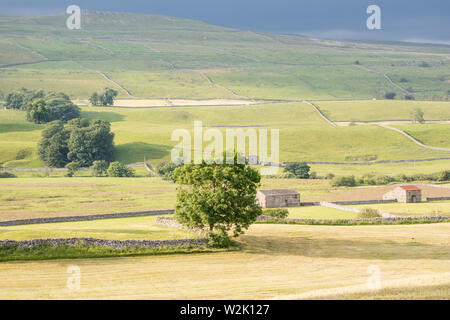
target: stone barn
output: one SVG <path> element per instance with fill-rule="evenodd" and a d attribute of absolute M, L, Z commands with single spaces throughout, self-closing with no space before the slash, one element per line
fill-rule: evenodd
<path fill-rule="evenodd" d="M 300 206 L 300 195 L 297 191 L 290 189 L 282 189 L 278 190 L 260 190 L 257 194 L 257 198 L 259 203 L 262 208 L 268 208 L 289 207 Z"/>
<path fill-rule="evenodd" d="M 397 202 L 404 203 L 410 203 L 421 202 L 422 200 L 422 193 L 421 189 L 416 186 L 410 186 L 401 186 L 397 187 L 393 190 L 383 195 L 383 200 L 397 200 Z"/>

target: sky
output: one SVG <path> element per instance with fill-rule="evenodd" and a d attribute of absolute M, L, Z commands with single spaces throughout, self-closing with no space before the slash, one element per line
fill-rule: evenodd
<path fill-rule="evenodd" d="M 64 12 L 68 5 L 78 5 L 83 10 L 112 11 L 157 14 L 200 20 L 208 23 L 237 29 L 261 32 L 305 35 L 312 37 L 335 39 L 370 40 L 396 40 L 450 44 L 450 1 L 446 0 L 127 0 L 27 0 L 0 0 L 0 14 L 50 14 Z M 381 11 L 381 29 L 369 30 L 366 25 L 366 21 L 370 15 L 365 12 L 369 5 L 378 5 Z"/>

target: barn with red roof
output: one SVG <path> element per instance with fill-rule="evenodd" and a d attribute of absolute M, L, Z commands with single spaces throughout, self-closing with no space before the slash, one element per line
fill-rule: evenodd
<path fill-rule="evenodd" d="M 410 203 L 421 202 L 422 200 L 422 190 L 418 187 L 414 185 L 402 185 L 404 186 L 399 186 L 397 187 L 393 190 L 383 195 L 383 200 L 396 200 L 397 202 L 406 203 Z"/>

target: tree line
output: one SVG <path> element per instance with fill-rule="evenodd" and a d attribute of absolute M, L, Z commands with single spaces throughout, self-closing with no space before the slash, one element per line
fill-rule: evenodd
<path fill-rule="evenodd" d="M 15 92 L 9 93 L 6 98 L 5 108 L 26 111 L 27 115 L 27 120 L 38 124 L 42 124 L 57 120 L 65 122 L 75 118 L 79 118 L 81 113 L 80 108 L 73 103 L 68 95 L 64 93 L 49 92 L 47 93 L 42 90 L 30 90 L 23 88 Z"/>

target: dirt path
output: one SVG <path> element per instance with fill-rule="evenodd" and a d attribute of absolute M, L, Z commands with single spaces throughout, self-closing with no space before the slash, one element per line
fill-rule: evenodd
<path fill-rule="evenodd" d="M 337 127 L 337 125 L 323 114 L 321 110 L 314 104 L 309 101 L 305 100 L 301 101 L 313 107 L 318 114 L 327 122 L 331 125 L 335 127 Z"/>
<path fill-rule="evenodd" d="M 450 151 L 450 148 L 446 148 L 430 146 L 424 144 L 420 142 L 406 132 L 399 129 L 382 124 L 380 124 L 378 123 L 377 125 L 383 128 L 395 131 L 405 136 L 416 144 L 424 148 L 435 150 L 444 151 Z"/>

